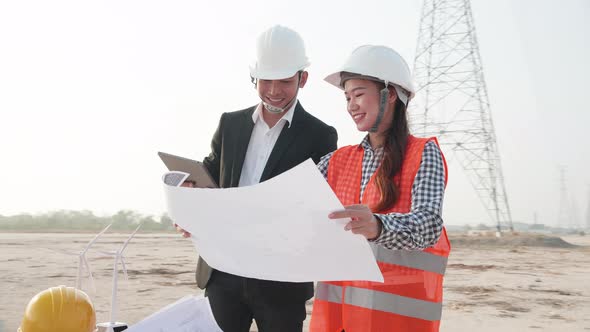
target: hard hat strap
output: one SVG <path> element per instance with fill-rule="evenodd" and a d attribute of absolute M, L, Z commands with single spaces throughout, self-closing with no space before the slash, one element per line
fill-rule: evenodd
<path fill-rule="evenodd" d="M 397 98 L 400 99 L 403 104 L 407 107 L 408 103 L 408 93 L 402 88 L 397 85 L 393 84 L 394 89 L 395 89 L 397 94 Z"/>
<path fill-rule="evenodd" d="M 374 133 L 378 131 L 379 126 L 382 121 L 387 103 L 387 99 L 389 94 L 389 91 L 387 82 L 384 83 L 386 83 L 384 88 L 380 91 L 380 96 L 379 109 L 376 121 L 370 129 L 369 132 Z"/>
<path fill-rule="evenodd" d="M 271 113 L 276 114 L 282 113 L 284 110 L 283 108 L 277 107 L 269 104 L 263 101 L 264 102 L 262 102 L 266 110 Z"/>

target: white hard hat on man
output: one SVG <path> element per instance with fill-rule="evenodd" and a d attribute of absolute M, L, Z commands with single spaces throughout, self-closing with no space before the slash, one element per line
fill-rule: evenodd
<path fill-rule="evenodd" d="M 256 47 L 256 60 L 250 67 L 250 74 L 252 78 L 257 79 L 274 80 L 287 78 L 292 76 L 301 71 L 310 65 L 309 61 L 306 55 L 305 46 L 303 40 L 299 34 L 292 29 L 279 25 L 275 25 L 264 32 L 258 37 Z"/>

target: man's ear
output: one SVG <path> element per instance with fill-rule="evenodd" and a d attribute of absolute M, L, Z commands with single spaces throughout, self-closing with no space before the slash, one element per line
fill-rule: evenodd
<path fill-rule="evenodd" d="M 299 88 L 303 88 L 305 85 L 307 81 L 308 77 L 308 72 L 306 71 L 302 71 L 301 73 L 301 77 L 299 83 Z"/>

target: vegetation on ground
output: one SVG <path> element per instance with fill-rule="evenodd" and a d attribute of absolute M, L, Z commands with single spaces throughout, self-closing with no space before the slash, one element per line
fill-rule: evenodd
<path fill-rule="evenodd" d="M 161 232 L 174 231 L 172 220 L 166 214 L 156 217 L 149 215 L 143 215 L 134 211 L 128 210 L 122 210 L 110 216 L 96 216 L 90 211 L 82 211 L 61 210 L 35 215 L 27 214 L 22 214 L 10 216 L 4 216 L 0 215 L 0 231 L 17 232 L 15 231 L 36 232 L 74 232 L 78 231 L 83 232 L 100 230 L 112 223 L 111 230 L 118 231 L 126 231 L 135 229 L 139 223 L 142 223 L 141 231 L 146 232 Z"/>

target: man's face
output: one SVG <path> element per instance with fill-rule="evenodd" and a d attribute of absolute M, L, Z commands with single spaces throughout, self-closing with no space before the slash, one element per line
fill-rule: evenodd
<path fill-rule="evenodd" d="M 272 80 L 258 79 L 257 88 L 260 99 L 264 102 L 276 107 L 283 108 L 287 107 L 296 95 L 298 88 L 303 88 L 307 80 L 308 73 L 304 71 L 301 74 L 301 80 L 298 79 L 299 73 L 297 73 L 293 76 L 288 78 L 277 80 Z"/>

